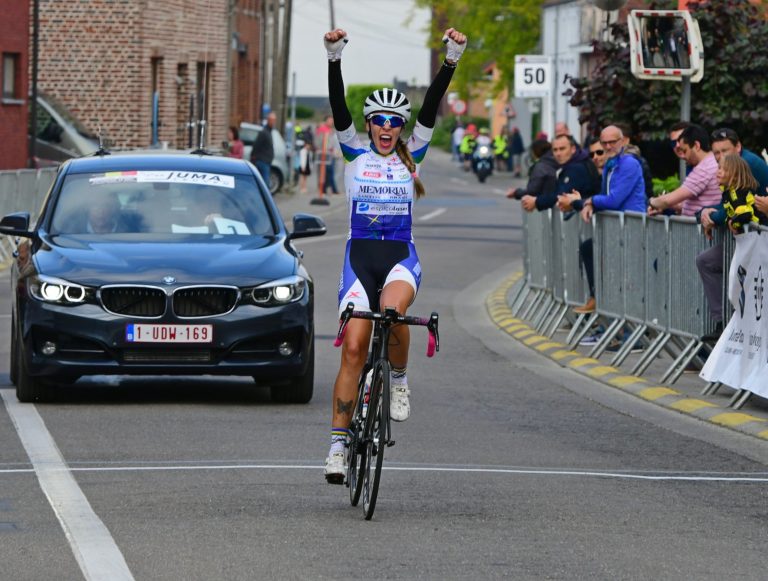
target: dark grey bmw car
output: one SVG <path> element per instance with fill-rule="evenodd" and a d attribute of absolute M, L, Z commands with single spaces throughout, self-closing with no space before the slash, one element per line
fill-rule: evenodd
<path fill-rule="evenodd" d="M 287 230 L 266 187 L 250 162 L 195 154 L 98 155 L 67 161 L 61 168 L 34 225 L 28 213 L 11 214 L 0 220 L 0 234 L 19 237 L 18 254 L 12 269 L 12 318 L 11 373 L 19 401 L 39 401 L 83 376 L 98 374 L 135 375 L 245 375 L 269 385 L 275 401 L 306 403 L 312 398 L 314 371 L 313 281 L 292 244 L 293 239 L 325 234 L 325 224 L 317 217 L 301 214 L 294 216 L 292 232 Z"/>

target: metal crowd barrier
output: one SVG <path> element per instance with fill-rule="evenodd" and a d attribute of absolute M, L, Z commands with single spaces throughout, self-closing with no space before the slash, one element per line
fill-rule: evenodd
<path fill-rule="evenodd" d="M 580 264 L 579 245 L 584 236 L 591 237 L 592 225 L 584 223 L 576 214 L 566 220 L 560 211 L 547 210 L 541 212 L 523 213 L 524 282 L 512 302 L 512 311 L 525 319 L 532 321 L 534 327 L 549 336 L 553 335 L 568 313 L 568 307 L 582 304 L 586 299 L 586 285 Z"/>
<path fill-rule="evenodd" d="M 0 171 L 0 216 L 15 212 L 27 211 L 34 217 L 40 209 L 47 194 L 56 177 L 57 168 L 42 168 L 40 169 L 27 169 Z"/>
<path fill-rule="evenodd" d="M 27 169 L 0 171 L 0 217 L 15 212 L 29 212 L 33 218 L 37 216 L 42 204 L 56 177 L 57 168 L 42 168 L 40 169 Z M 0 269 L 9 266 L 16 249 L 15 238 L 6 236 L 0 236 Z"/>
<path fill-rule="evenodd" d="M 606 330 L 588 355 L 599 358 L 614 337 L 622 335 L 622 345 L 611 361 L 611 365 L 621 365 L 637 344 L 645 348 L 630 373 L 642 375 L 663 350 L 673 359 L 660 381 L 674 383 L 690 363 L 700 356 L 703 345 L 702 337 L 713 332 L 715 325 L 711 318 L 696 264 L 696 256 L 711 245 L 724 242 L 724 300 L 726 321 L 731 311 L 727 298 L 727 274 L 733 250 L 733 236 L 718 232 L 712 242 L 707 240 L 693 218 L 660 216 L 649 217 L 641 213 L 604 211 L 596 213 L 590 226 L 578 218 L 566 220 L 560 211 L 524 213 L 525 283 L 512 304 L 513 312 L 530 321 L 539 332 L 551 337 L 568 314 L 568 307 L 583 303 L 586 293 L 586 281 L 579 263 L 578 249 L 581 241 L 593 236 L 595 280 L 596 313 L 571 319 L 572 325 L 567 341 L 573 348 L 600 317 L 606 321 Z"/>

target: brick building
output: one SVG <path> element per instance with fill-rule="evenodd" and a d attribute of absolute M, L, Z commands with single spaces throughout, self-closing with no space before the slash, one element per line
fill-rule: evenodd
<path fill-rule="evenodd" d="M 262 0 L 238 0 L 235 4 L 234 21 L 233 48 L 231 57 L 230 124 L 237 125 L 242 121 L 255 122 L 261 118 L 260 106 L 262 102 L 262 85 L 263 73 L 260 60 L 261 53 L 263 6 Z"/>
<path fill-rule="evenodd" d="M 60 101 L 93 132 L 100 128 L 118 148 L 144 147 L 166 141 L 170 147 L 187 147 L 191 138 L 197 146 L 197 128 L 202 117 L 206 118 L 205 145 L 215 145 L 224 140 L 230 120 L 249 117 L 251 112 L 241 113 L 231 109 L 258 97 L 258 67 L 261 0 L 237 0 L 231 13 L 228 0 L 90 0 L 82 3 L 69 0 L 40 0 L 39 89 Z M 249 96 L 242 101 L 237 95 L 244 92 Z M 245 29 L 233 35 L 236 25 Z M 229 71 L 237 71 L 233 79 Z"/>
<path fill-rule="evenodd" d="M 19 169 L 27 166 L 28 148 L 27 128 L 28 122 L 28 77 L 26 73 L 28 69 L 29 42 L 28 7 L 25 2 L 4 3 L 3 16 L 0 20 L 0 86 L 2 90 L 0 94 L 0 169 Z"/>

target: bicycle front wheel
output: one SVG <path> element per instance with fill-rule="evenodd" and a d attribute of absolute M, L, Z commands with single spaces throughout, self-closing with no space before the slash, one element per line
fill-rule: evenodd
<path fill-rule="evenodd" d="M 352 431 L 348 456 L 347 481 L 349 488 L 351 506 L 357 506 L 362 492 L 362 484 L 364 480 L 365 461 L 367 449 L 364 438 L 366 423 L 365 417 L 367 406 L 366 398 L 368 397 L 366 386 L 372 380 L 367 376 L 371 369 L 367 364 L 362 371 L 359 382 L 357 400 L 351 426 Z"/>
<path fill-rule="evenodd" d="M 385 361 L 379 364 L 375 369 L 366 421 L 364 470 L 363 489 L 363 505 L 366 521 L 371 519 L 375 509 L 382 468 L 387 436 L 387 424 L 388 410 L 390 374 L 389 363 Z"/>

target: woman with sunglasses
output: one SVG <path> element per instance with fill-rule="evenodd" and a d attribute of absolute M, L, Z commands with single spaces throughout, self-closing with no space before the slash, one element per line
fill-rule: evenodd
<path fill-rule="evenodd" d="M 340 148 L 346 163 L 344 178 L 350 218 L 350 229 L 338 294 L 339 312 L 351 301 L 357 310 L 377 310 L 390 305 L 403 315 L 415 298 L 421 279 L 421 269 L 411 233 L 413 201 L 424 194 L 424 187 L 417 174 L 431 139 L 439 104 L 448 87 L 458 61 L 466 45 L 466 36 L 450 27 L 442 38 L 448 50 L 445 61 L 427 91 L 411 136 L 407 142 L 401 139 L 402 132 L 411 115 L 411 106 L 406 96 L 394 88 L 381 88 L 366 98 L 363 111 L 369 143 L 365 143 L 358 136 L 350 113 L 346 105 L 340 58 L 349 38 L 344 30 L 336 29 L 325 34 L 324 41 L 328 57 L 329 98 Z M 340 369 L 334 384 L 331 446 L 325 467 L 325 476 L 328 483 L 343 484 L 346 472 L 347 442 L 359 375 L 366 359 L 372 326 L 370 321 L 351 319 L 348 325 L 342 348 Z M 407 325 L 393 328 L 390 356 L 392 371 L 390 414 L 394 421 L 405 421 L 410 413 L 406 372 L 409 343 L 409 331 Z"/>

